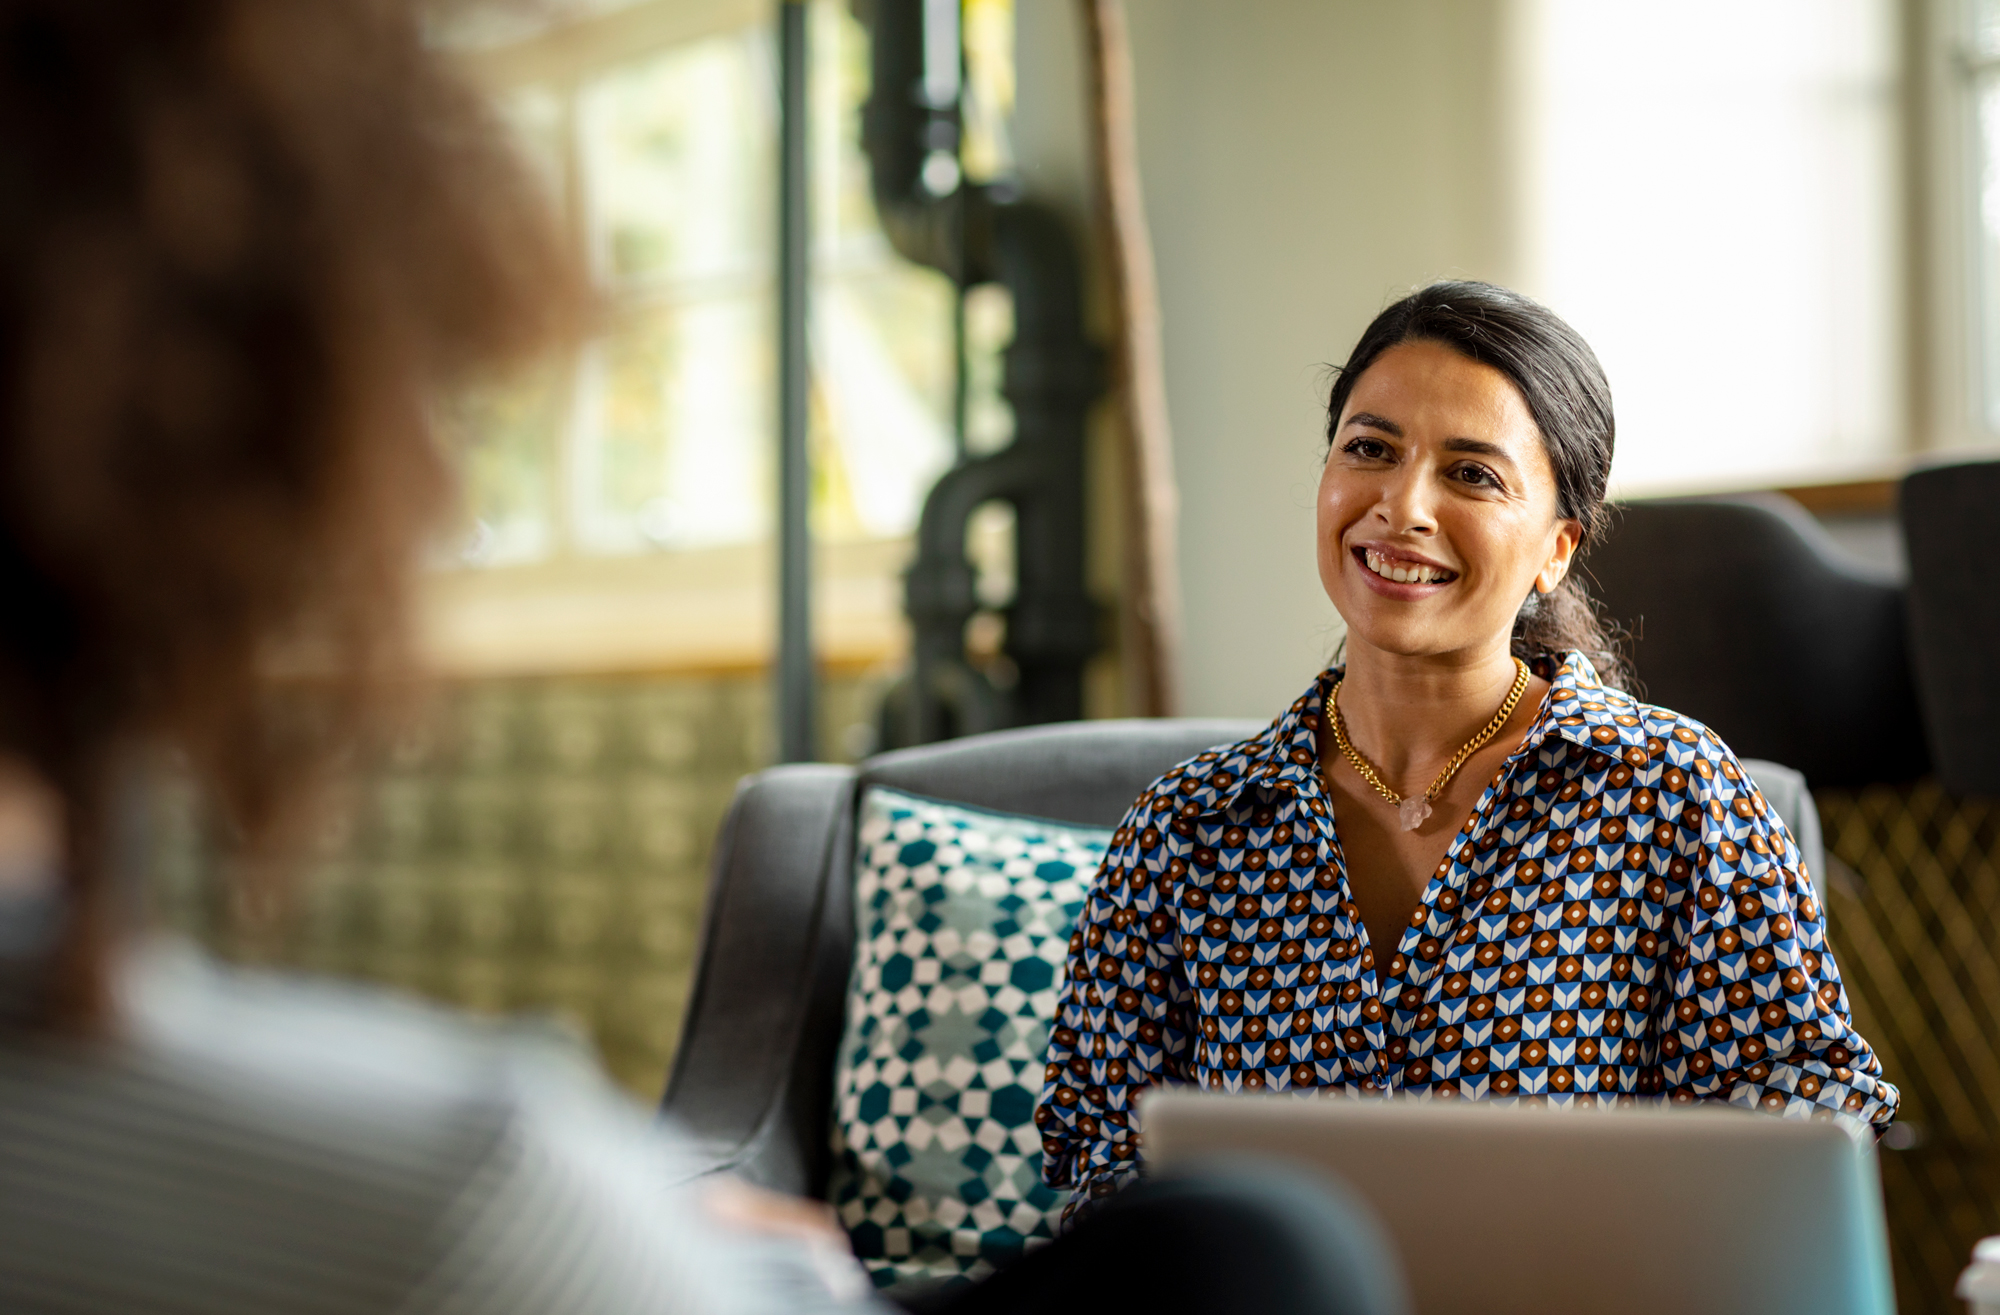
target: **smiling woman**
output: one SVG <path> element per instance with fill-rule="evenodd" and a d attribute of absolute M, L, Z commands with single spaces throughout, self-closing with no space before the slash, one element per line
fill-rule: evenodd
<path fill-rule="evenodd" d="M 1131 1118 L 1146 1087 L 1178 1081 L 1224 1090 L 1304 1089 L 1576 1104 L 1723 1101 L 1796 1117 L 1843 1115 L 1884 1130 L 1900 1098 L 1852 1022 L 1800 849 L 1736 757 L 1704 726 L 1626 694 L 1624 667 L 1570 566 L 1601 525 L 1615 429 L 1609 386 L 1590 346 L 1543 306 L 1491 285 L 1445 282 L 1388 307 L 1363 335 L 1331 390 L 1328 455 L 1317 501 L 1321 583 L 1348 625 L 1344 665 L 1321 673 L 1293 706 L 1257 736 L 1198 755 L 1148 787 L 1117 830 L 1074 937 L 1038 1112 L 1047 1182 L 1074 1189 L 1072 1212 L 1137 1174 L 1142 1140 Z"/>

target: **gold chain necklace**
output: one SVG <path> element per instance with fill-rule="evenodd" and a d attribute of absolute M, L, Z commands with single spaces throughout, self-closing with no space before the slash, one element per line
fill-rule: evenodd
<path fill-rule="evenodd" d="M 1516 675 L 1509 695 L 1491 721 L 1456 753 L 1423 795 L 1406 799 L 1386 784 L 1377 770 L 1350 742 L 1337 701 L 1342 681 L 1337 681 L 1326 701 L 1326 709 L 1337 747 L 1361 777 L 1398 810 L 1399 822 L 1405 831 L 1415 831 L 1432 813 L 1431 801 L 1441 792 L 1470 757 L 1489 742 L 1507 724 L 1528 684 L 1530 673 L 1528 665 L 1515 657 Z"/>

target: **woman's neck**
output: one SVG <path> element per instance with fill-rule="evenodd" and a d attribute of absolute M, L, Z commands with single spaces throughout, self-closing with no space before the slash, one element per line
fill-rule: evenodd
<path fill-rule="evenodd" d="M 1350 637 L 1338 705 L 1350 740 L 1401 794 L 1422 793 L 1448 760 L 1492 719 L 1512 687 L 1517 672 L 1505 636 L 1498 643 L 1479 650 L 1437 656 L 1415 657 L 1385 652 Z"/>

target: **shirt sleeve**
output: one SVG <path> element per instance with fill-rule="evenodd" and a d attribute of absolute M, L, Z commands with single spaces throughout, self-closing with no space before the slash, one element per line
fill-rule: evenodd
<path fill-rule="evenodd" d="M 1186 1076 L 1188 993 L 1180 968 L 1172 885 L 1181 873 L 1169 856 L 1169 837 L 1176 819 L 1172 773 L 1139 797 L 1116 831 L 1071 938 L 1067 966 L 1050 1037 L 1042 1098 L 1035 1117 L 1042 1139 L 1044 1180 L 1052 1187 L 1074 1189 L 1064 1217 L 1065 1226 L 1097 1200 L 1138 1176 L 1139 1133 L 1130 1125 L 1139 1095 L 1154 1082 Z"/>
<path fill-rule="evenodd" d="M 1823 1116 L 1835 1112 L 1866 1123 L 1879 1135 L 1893 1122 L 1901 1097 L 1885 1078 L 1879 1059 L 1853 1026 L 1849 1005 L 1825 930 L 1823 909 L 1793 837 L 1731 752 L 1704 735 L 1694 760 L 1675 850 L 1690 872 L 1686 900 L 1672 924 L 1671 991 L 1661 1028 L 1660 1061 L 1670 1101 L 1717 1100 L 1794 1117 Z"/>

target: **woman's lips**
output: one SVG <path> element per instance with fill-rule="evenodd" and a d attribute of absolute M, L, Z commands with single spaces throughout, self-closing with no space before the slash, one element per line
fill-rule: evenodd
<path fill-rule="evenodd" d="M 1408 601 L 1430 597 L 1458 579 L 1457 573 L 1431 564 L 1395 557 L 1366 546 L 1358 546 L 1350 550 L 1364 580 L 1374 591 L 1386 597 Z"/>

